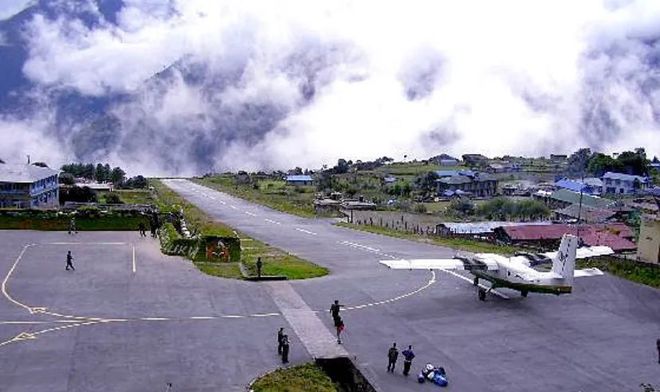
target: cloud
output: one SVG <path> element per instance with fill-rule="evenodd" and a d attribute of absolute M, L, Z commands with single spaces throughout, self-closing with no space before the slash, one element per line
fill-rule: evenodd
<path fill-rule="evenodd" d="M 35 4 L 35 1 L 31 0 L 3 0 L 0 4 L 0 21 L 2 21 L 10 18 L 27 8 Z"/>
<path fill-rule="evenodd" d="M 112 102 L 104 117 L 59 133 L 76 156 L 108 157 L 150 172 L 192 173 L 214 169 L 316 167 L 340 158 L 367 159 L 384 155 L 424 157 L 441 152 L 538 155 L 572 151 L 583 145 L 609 152 L 643 146 L 652 154 L 659 154 L 660 118 L 659 66 L 660 62 L 660 4 L 656 1 L 526 1 L 522 0 L 443 2 L 417 0 L 410 2 L 341 1 L 312 3 L 292 0 L 274 2 L 251 0 L 238 3 L 192 0 L 163 2 L 127 0 L 113 24 L 100 17 L 96 24 L 76 18 L 37 15 L 24 27 L 30 55 L 22 70 L 31 81 L 48 91 L 73 91 L 85 97 L 128 97 Z"/>

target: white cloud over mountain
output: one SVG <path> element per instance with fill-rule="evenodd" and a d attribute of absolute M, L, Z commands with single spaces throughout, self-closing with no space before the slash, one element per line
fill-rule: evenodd
<path fill-rule="evenodd" d="M 248 1 L 235 2 L 195 0 L 172 1 L 157 5 L 151 1 L 125 1 L 114 22 L 103 17 L 93 1 L 85 2 L 86 13 L 99 16 L 95 24 L 67 16 L 36 15 L 23 27 L 29 50 L 23 71 L 43 95 L 70 90 L 88 97 L 129 96 L 112 104 L 108 113 L 118 120 L 117 128 L 98 149 L 95 158 L 108 157 L 136 170 L 187 174 L 212 169 L 316 167 L 341 157 L 368 159 L 384 155 L 424 157 L 441 152 L 539 155 L 554 152 L 570 152 L 584 145 L 610 152 L 642 146 L 652 154 L 660 154 L 660 1 L 526 1 L 522 0 L 441 2 L 433 1 Z M 58 145 L 56 159 L 71 160 L 82 151 L 90 157 L 89 148 L 74 146 L 79 135 L 43 121 L 55 109 L 47 106 L 27 117 L 5 117 L 4 129 L 16 129 L 17 142 L 0 147 L 0 155 L 24 146 L 37 134 Z"/>

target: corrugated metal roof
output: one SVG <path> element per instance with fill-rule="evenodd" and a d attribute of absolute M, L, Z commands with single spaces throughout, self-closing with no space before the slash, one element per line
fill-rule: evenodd
<path fill-rule="evenodd" d="M 311 176 L 307 175 L 289 175 L 286 177 L 286 181 L 296 182 L 303 181 L 313 181 L 313 179 Z"/>
<path fill-rule="evenodd" d="M 578 192 L 586 190 L 586 189 L 585 185 L 577 181 L 572 180 L 565 178 L 563 178 L 555 182 L 555 186 L 565 189 L 572 190 L 570 191 Z"/>
<path fill-rule="evenodd" d="M 40 167 L 32 165 L 0 164 L 0 182 L 19 183 L 32 183 L 55 175 L 59 173 L 59 171 L 48 168 Z"/>
<path fill-rule="evenodd" d="M 581 219 L 589 223 L 600 223 L 604 222 L 608 219 L 615 215 L 614 211 L 604 209 L 594 208 L 587 206 L 582 206 L 581 212 L 578 204 L 573 204 L 562 209 L 555 210 L 558 214 L 568 216 L 574 218 L 578 218 L 578 214 Z"/>
<path fill-rule="evenodd" d="M 571 191 L 566 189 L 561 189 L 554 192 L 550 195 L 550 198 L 561 201 L 574 204 L 580 204 L 580 193 Z M 614 201 L 608 199 L 590 196 L 591 195 L 582 194 L 582 204 L 588 206 L 598 208 L 605 209 L 614 204 Z"/>
<path fill-rule="evenodd" d="M 633 237 L 632 230 L 625 225 L 620 223 L 613 224 L 603 224 L 581 225 L 579 227 L 580 236 L 586 245 L 592 246 L 601 245 L 609 246 L 616 251 L 622 251 L 635 249 L 636 245 L 628 239 Z M 554 224 L 547 225 L 531 225 L 503 227 L 502 229 L 512 240 L 518 241 L 559 240 L 565 234 L 577 234 L 578 225 Z"/>
<path fill-rule="evenodd" d="M 482 222 L 444 222 L 437 225 L 438 226 L 443 226 L 450 230 L 452 233 L 461 234 L 469 234 L 492 233 L 497 227 L 528 225 L 547 225 L 547 222 L 525 222 L 493 221 L 486 221 Z"/>

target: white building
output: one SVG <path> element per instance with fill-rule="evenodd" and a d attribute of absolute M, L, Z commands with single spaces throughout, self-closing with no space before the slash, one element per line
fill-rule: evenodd
<path fill-rule="evenodd" d="M 47 168 L 24 164 L 20 165 L 8 164 L 0 164 L 0 208 L 45 208 L 59 206 L 59 182 L 58 184 L 59 171 Z"/>
<path fill-rule="evenodd" d="M 646 189 L 649 186 L 650 182 L 649 178 L 633 175 L 624 174 L 620 173 L 608 172 L 602 176 L 603 186 L 603 194 L 635 194 Z"/>

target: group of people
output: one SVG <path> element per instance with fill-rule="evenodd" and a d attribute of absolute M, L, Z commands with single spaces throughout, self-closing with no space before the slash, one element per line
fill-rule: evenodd
<path fill-rule="evenodd" d="M 157 214 L 153 213 L 149 219 L 149 226 L 152 239 L 158 237 L 158 230 L 160 226 L 160 220 Z M 139 233 L 141 237 L 146 237 L 146 227 L 144 222 L 139 222 L 138 227 Z"/>
<path fill-rule="evenodd" d="M 394 372 L 399 353 L 395 341 L 389 349 L 387 354 L 388 360 L 387 372 L 395 373 Z M 412 361 L 415 357 L 411 344 L 408 348 L 401 353 L 404 358 L 404 362 L 403 375 L 408 377 L 412 363 Z"/>

